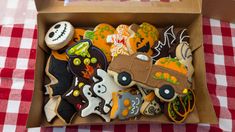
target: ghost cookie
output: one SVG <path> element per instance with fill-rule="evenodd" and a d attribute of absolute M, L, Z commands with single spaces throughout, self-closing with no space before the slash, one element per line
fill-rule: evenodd
<path fill-rule="evenodd" d="M 130 37 L 129 37 L 127 42 L 127 46 L 128 48 L 130 53 L 132 54 L 136 52 L 143 52 L 149 54 L 147 55 L 152 55 L 153 52 L 151 48 L 154 44 L 154 42 L 158 40 L 159 38 L 159 33 L 157 29 L 152 25 L 148 23 L 143 23 L 140 25 L 133 24 L 129 27 Z"/>
<path fill-rule="evenodd" d="M 175 44 L 176 37 L 174 33 L 174 26 L 171 26 L 163 30 L 162 36 L 161 34 L 160 40 L 156 41 L 155 42 L 155 43 L 152 48 L 152 49 L 154 53 L 152 56 L 152 58 L 155 62 L 156 61 L 161 58 L 164 57 L 168 57 L 170 55 L 169 51 Z"/>
<path fill-rule="evenodd" d="M 53 50 L 57 50 L 62 48 L 68 44 L 71 40 L 72 39 L 74 34 L 74 29 L 70 22 L 64 21 L 60 21 L 62 22 L 59 22 L 55 24 L 50 28 L 46 34 L 45 39 L 45 41 L 48 47 Z"/>
<path fill-rule="evenodd" d="M 125 25 L 121 24 L 123 25 L 119 25 L 116 29 L 116 33 L 111 35 L 108 35 L 106 40 L 108 41 L 106 42 L 112 44 L 110 51 L 111 51 L 111 56 L 114 57 L 118 56 L 120 54 L 129 55 L 129 52 L 127 46 L 127 40 L 130 35 L 130 33 L 128 31 L 129 26 Z"/>
<path fill-rule="evenodd" d="M 111 45 L 106 42 L 106 38 L 107 36 L 115 33 L 115 28 L 108 24 L 103 23 L 98 25 L 97 25 L 93 31 L 87 30 L 86 32 L 85 30 L 84 37 L 86 39 L 90 39 L 92 41 L 93 45 L 99 48 L 105 55 L 109 63 L 111 60 L 111 53 L 110 51 Z"/>
<path fill-rule="evenodd" d="M 101 99 L 95 96 L 94 95 L 90 89 L 91 87 L 88 85 L 84 85 L 86 86 L 83 86 L 81 91 L 82 91 L 81 93 L 86 103 L 82 107 L 80 113 L 81 117 L 85 117 L 89 115 L 94 114 L 98 115 L 103 118 L 106 122 L 110 122 L 110 118 L 108 114 L 102 114 L 101 109 L 102 109 L 101 105 L 100 107 Z"/>
<path fill-rule="evenodd" d="M 117 92 L 121 90 L 123 90 L 123 88 L 122 88 L 115 83 L 113 79 L 108 73 L 101 69 L 97 69 L 93 77 L 94 83 L 91 89 L 94 94 L 100 98 L 101 98 L 102 101 L 101 105 L 103 109 L 102 108 L 103 113 L 107 114 L 111 109 L 113 104 L 112 99 L 112 94 L 113 92 Z"/>
<path fill-rule="evenodd" d="M 140 109 L 142 102 L 142 98 L 140 93 L 134 94 L 129 93 L 131 92 L 115 92 L 112 94 L 113 102 L 113 106 L 111 111 L 110 116 L 111 119 L 115 119 L 117 118 L 121 120 L 123 120 L 128 119 L 132 117 L 136 117 L 140 113 Z"/>
<path fill-rule="evenodd" d="M 150 91 L 146 89 L 139 86 L 138 87 L 138 88 L 142 95 L 142 97 L 144 101 L 141 106 L 140 110 L 141 114 L 149 116 L 153 116 L 160 113 L 161 111 L 160 105 L 158 103 L 155 98 L 156 98 L 156 97 L 153 91 Z"/>
<path fill-rule="evenodd" d="M 97 69 L 101 69 L 106 70 L 107 68 L 108 63 L 106 58 L 104 54 L 101 50 L 91 44 L 93 43 L 88 39 L 85 39 L 78 42 L 74 45 L 73 45 L 66 50 L 66 53 L 69 57 L 69 61 L 68 61 L 71 72 L 77 77 L 79 77 L 88 80 L 93 76 L 95 70 Z"/>
<path fill-rule="evenodd" d="M 72 73 L 68 71 L 67 66 L 68 66 L 68 62 L 65 60 L 57 58 L 53 55 L 51 55 L 48 60 L 47 63 L 45 71 L 47 76 L 49 77 L 50 81 L 50 83 L 46 85 L 45 86 L 50 96 L 50 97 L 59 95 L 63 95 L 71 86 L 73 81 L 73 77 Z"/>

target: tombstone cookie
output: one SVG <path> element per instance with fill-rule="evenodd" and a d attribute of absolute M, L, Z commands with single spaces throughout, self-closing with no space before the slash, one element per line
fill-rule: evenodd
<path fill-rule="evenodd" d="M 101 98 L 102 102 L 101 105 L 103 109 L 102 110 L 106 115 L 111 109 L 113 104 L 112 99 L 112 94 L 113 92 L 117 92 L 121 90 L 123 90 L 123 88 L 122 88 L 116 84 L 111 76 L 103 70 L 101 69 L 97 69 L 93 77 L 94 81 L 94 84 L 93 84 L 91 89 L 94 94 L 100 98 Z"/>
<path fill-rule="evenodd" d="M 62 22 L 59 22 L 55 24 L 50 28 L 46 34 L 45 39 L 45 41 L 48 47 L 53 50 L 57 50 L 62 48 L 68 44 L 71 40 L 73 38 L 74 32 L 74 28 L 69 22 L 65 21 L 60 21 Z"/>
<path fill-rule="evenodd" d="M 128 31 L 129 26 L 125 25 L 121 24 L 123 25 L 119 25 L 116 29 L 116 33 L 111 35 L 108 35 L 106 41 L 107 39 L 107 43 L 111 43 L 112 45 L 110 51 L 111 51 L 111 55 L 112 57 L 116 57 L 117 55 L 122 54 L 129 55 L 129 52 L 127 46 L 127 40 L 130 35 Z"/>
<path fill-rule="evenodd" d="M 131 54 L 138 52 L 143 52 L 149 54 L 147 55 L 152 55 L 153 52 L 151 48 L 151 47 L 155 44 L 153 43 L 159 39 L 159 33 L 157 29 L 152 25 L 148 23 L 142 23 L 140 26 L 135 24 L 133 24 L 129 27 L 130 37 L 129 37 L 127 45 Z"/>
<path fill-rule="evenodd" d="M 121 120 L 129 119 L 129 118 L 137 116 L 140 112 L 140 108 L 142 103 L 142 99 L 141 94 L 137 93 L 138 94 L 132 94 L 129 92 L 114 92 L 112 95 L 113 101 L 113 105 L 110 116 L 111 119 L 115 119 L 117 118 Z"/>
<path fill-rule="evenodd" d="M 101 69 L 106 70 L 107 68 L 107 60 L 103 52 L 99 49 L 94 46 L 93 46 L 91 41 L 87 39 L 85 39 L 78 42 L 74 45 L 70 47 L 66 50 L 66 53 L 69 57 L 69 61 L 68 61 L 71 72 L 76 76 L 88 80 L 93 76 L 95 70 L 97 69 Z"/>
<path fill-rule="evenodd" d="M 174 43 L 176 39 L 176 37 L 174 33 L 174 26 L 170 26 L 172 27 L 169 27 L 164 30 L 163 31 L 162 36 L 161 34 L 160 40 L 156 41 L 155 42 L 152 48 L 154 53 L 152 56 L 152 58 L 155 62 L 156 61 L 161 58 L 164 57 L 169 57 L 170 54 L 169 51 L 174 44 L 175 46 L 175 43 Z"/>
<path fill-rule="evenodd" d="M 98 97 L 94 96 L 94 95 L 90 89 L 91 87 L 88 85 L 84 85 L 86 86 L 83 86 L 81 91 L 83 92 L 81 93 L 86 103 L 82 106 L 81 111 L 80 113 L 81 117 L 85 117 L 92 114 L 96 114 L 103 118 L 106 122 L 110 122 L 110 118 L 108 114 L 102 114 L 101 109 L 103 108 L 99 105 L 101 104 L 101 99 Z"/>
<path fill-rule="evenodd" d="M 115 33 L 115 27 L 114 29 L 111 25 L 103 23 L 98 25 L 97 25 L 93 31 L 87 30 L 84 34 L 85 39 L 90 39 L 92 41 L 93 45 L 99 48 L 105 55 L 109 63 L 111 60 L 111 53 L 110 51 L 111 45 L 106 42 L 106 40 L 107 36 Z"/>

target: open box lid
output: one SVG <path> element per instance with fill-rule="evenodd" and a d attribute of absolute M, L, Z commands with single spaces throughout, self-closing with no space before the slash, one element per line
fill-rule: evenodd
<path fill-rule="evenodd" d="M 231 22 L 235 22 L 235 17 L 234 13 L 235 9 L 235 0 L 203 0 L 202 12 L 204 16 L 212 18 L 214 18 L 222 20 Z"/>
<path fill-rule="evenodd" d="M 100 1 L 72 0 L 35 0 L 37 10 L 39 13 L 48 12 L 46 13 L 55 12 L 108 12 L 119 12 L 117 13 L 126 12 L 131 12 L 136 13 L 140 12 L 145 13 L 194 13 L 201 13 L 201 6 L 202 0 L 176 0 L 173 2 L 161 2 L 158 0 L 153 0 L 148 2 L 144 2 L 133 0 L 128 0 L 124 1 L 120 0 L 104 0 Z M 65 4 L 66 1 L 70 1 L 69 3 Z"/>

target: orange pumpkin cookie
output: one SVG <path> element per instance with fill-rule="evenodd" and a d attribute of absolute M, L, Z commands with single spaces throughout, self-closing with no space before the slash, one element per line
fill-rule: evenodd
<path fill-rule="evenodd" d="M 125 25 L 121 24 L 123 25 L 119 25 L 116 29 L 116 33 L 111 35 L 108 35 L 107 38 L 107 43 L 112 43 L 111 50 L 110 48 L 111 54 L 111 56 L 114 57 L 118 56 L 120 54 L 129 55 L 129 52 L 127 46 L 127 40 L 130 35 L 128 31 L 129 26 Z"/>
<path fill-rule="evenodd" d="M 73 38 L 69 43 L 68 45 L 70 46 L 78 42 L 83 39 L 85 31 L 86 30 L 79 28 L 77 28 L 73 31 L 75 31 L 74 34 Z"/>
<path fill-rule="evenodd" d="M 157 29 L 152 25 L 148 23 L 143 23 L 140 25 L 133 24 L 129 27 L 129 31 L 131 34 L 131 36 L 129 37 L 127 45 L 131 54 L 135 53 L 136 52 L 144 52 L 148 54 L 148 55 L 152 55 L 153 53 L 152 49 L 150 48 L 155 44 L 153 43 L 159 39 L 159 33 Z"/>
<path fill-rule="evenodd" d="M 92 41 L 93 45 L 97 47 L 102 50 L 106 57 L 109 63 L 111 60 L 111 53 L 110 51 L 111 45 L 109 45 L 106 41 L 107 36 L 115 33 L 115 27 L 114 29 L 111 25 L 103 23 L 104 24 L 100 24 L 95 27 L 94 31 L 90 31 L 90 30 L 85 31 L 84 36 L 86 39 L 90 39 Z"/>

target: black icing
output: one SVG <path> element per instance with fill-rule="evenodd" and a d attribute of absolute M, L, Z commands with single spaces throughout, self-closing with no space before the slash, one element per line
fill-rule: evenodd
<path fill-rule="evenodd" d="M 150 49 L 150 45 L 148 41 L 144 46 L 138 49 L 137 48 L 137 52 L 143 52 L 147 53 Z M 137 45 L 137 47 L 138 47 L 138 46 Z"/>
<path fill-rule="evenodd" d="M 70 123 L 71 120 L 75 113 L 77 112 L 73 105 L 62 99 L 60 103 L 59 104 L 57 111 L 60 116 L 64 119 L 66 123 Z"/>
<path fill-rule="evenodd" d="M 166 85 L 162 86 L 159 90 L 159 93 L 161 97 L 167 100 L 172 99 L 174 97 L 175 93 L 174 88 L 173 90 L 172 86 L 168 85 Z M 168 90 L 169 92 L 170 93 L 166 93 L 165 90 Z"/>
<path fill-rule="evenodd" d="M 118 79 L 118 83 L 122 85 L 123 86 L 127 86 L 132 82 L 131 75 L 129 73 L 125 72 L 121 72 L 120 74 L 119 72 L 117 79 Z M 123 79 L 124 78 L 126 79 Z"/>

